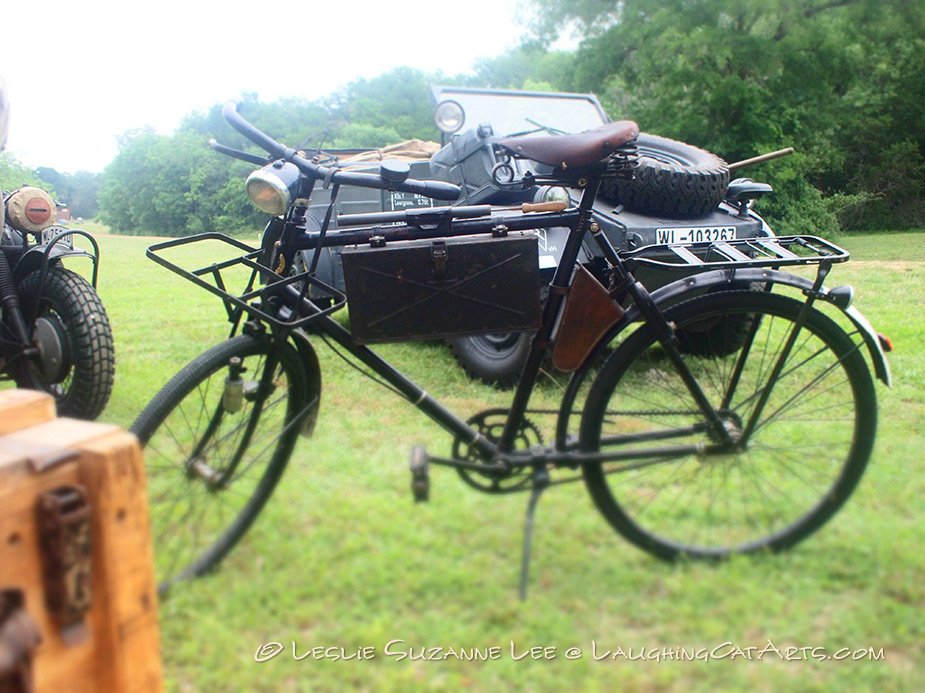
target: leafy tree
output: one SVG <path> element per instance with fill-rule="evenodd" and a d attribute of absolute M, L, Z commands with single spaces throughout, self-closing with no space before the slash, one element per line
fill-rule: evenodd
<path fill-rule="evenodd" d="M 779 186 L 790 181 L 793 189 L 768 200 L 771 218 L 787 229 L 798 222 L 793 210 L 814 211 L 807 219 L 815 220 L 818 229 L 831 229 L 835 222 L 830 205 L 820 205 L 824 197 L 848 193 L 858 206 L 902 196 L 912 200 L 918 187 L 885 174 L 896 167 L 895 155 L 912 156 L 913 148 L 925 153 L 925 120 L 920 105 L 925 97 L 925 30 L 921 3 L 857 0 L 533 0 L 538 10 L 535 31 L 547 41 L 563 26 L 571 26 L 585 36 L 568 77 L 558 84 L 567 89 L 596 91 L 612 116 L 636 119 L 644 130 L 677 138 L 708 148 L 732 161 L 793 144 L 805 157 L 798 161 L 777 162 L 767 168 Z M 925 217 L 907 214 L 906 223 L 925 224 Z M 900 151 L 893 146 L 906 137 L 912 145 Z M 798 175 L 812 186 L 799 186 Z M 910 160 L 910 175 L 918 170 Z M 890 190 L 874 189 L 889 183 Z"/>
<path fill-rule="evenodd" d="M 554 91 L 566 88 L 574 59 L 574 54 L 563 51 L 549 51 L 543 41 L 529 41 L 508 50 L 502 55 L 477 61 L 474 77 L 467 81 L 470 86 L 475 86 L 542 91 Z"/>
<path fill-rule="evenodd" d="M 427 98 L 428 86 L 432 81 L 443 81 L 440 75 L 427 75 L 420 71 L 405 67 L 399 67 L 374 78 L 355 80 L 334 94 L 327 102 L 329 112 L 341 128 L 348 123 L 359 124 L 381 128 L 380 132 L 385 135 L 395 132 L 398 137 L 389 141 L 378 141 L 374 146 L 381 146 L 412 138 L 439 141 L 439 133 L 433 121 L 433 109 Z"/>
<path fill-rule="evenodd" d="M 59 172 L 53 168 L 45 167 L 40 167 L 35 171 L 39 177 L 55 188 L 60 201 L 67 204 L 73 217 L 94 218 L 98 212 L 98 192 L 100 181 L 100 174 L 83 171 L 79 171 L 73 175 Z"/>
<path fill-rule="evenodd" d="M 0 152 L 0 191 L 7 192 L 28 185 L 41 188 L 49 192 L 52 196 L 56 195 L 54 186 L 38 177 L 35 171 L 25 166 L 20 162 L 9 152 Z"/>

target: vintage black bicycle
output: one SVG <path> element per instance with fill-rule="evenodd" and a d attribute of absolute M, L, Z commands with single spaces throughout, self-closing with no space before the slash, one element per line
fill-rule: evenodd
<path fill-rule="evenodd" d="M 851 287 L 824 288 L 823 283 L 833 266 L 848 259 L 848 253 L 828 241 L 809 236 L 713 240 L 685 245 L 650 246 L 618 254 L 592 218 L 592 205 L 602 179 L 633 174 L 635 124 L 624 120 L 579 135 L 510 137 L 498 143 L 498 185 L 559 185 L 581 190 L 580 202 L 497 210 L 486 205 L 434 207 L 338 217 L 339 232 L 328 233 L 332 211 L 319 221 L 306 213 L 316 185 L 330 187 L 332 202 L 344 186 L 363 186 L 453 201 L 459 190 L 449 183 L 410 180 L 404 167 L 384 162 L 379 174 L 351 172 L 287 147 L 249 125 L 230 104 L 223 113 L 234 128 L 270 154 L 266 158 L 213 143 L 213 149 L 259 165 L 246 184 L 251 201 L 272 216 L 259 249 L 216 233 L 151 245 L 149 257 L 221 298 L 232 326 L 230 339 L 201 354 L 174 377 L 144 410 L 132 427 L 145 447 L 158 578 L 162 593 L 177 581 L 200 575 L 219 563 L 253 523 L 280 479 L 300 437 L 312 435 L 320 406 L 321 374 L 313 343 L 322 340 L 443 427 L 454 439 L 450 455 L 441 458 L 416 447 L 411 454 L 412 491 L 416 500 L 427 500 L 432 465 L 452 466 L 473 487 L 490 493 L 529 492 L 521 591 L 526 589 L 532 518 L 543 489 L 582 478 L 600 513 L 627 540 L 663 559 L 719 558 L 735 553 L 784 550 L 820 528 L 844 503 L 858 483 L 872 452 L 877 421 L 874 377 L 890 384 L 886 341 L 852 305 Z M 508 409 L 489 409 L 464 421 L 375 353 L 368 343 L 514 330 L 534 332 L 531 351 Z M 570 374 L 548 442 L 531 420 L 531 397 L 546 359 Z M 542 302 L 534 230 L 555 227 L 570 229 L 560 262 Z M 331 317 L 347 298 L 313 276 L 320 252 L 342 245 L 351 327 Z M 166 252 L 207 240 L 234 249 L 234 257 L 191 270 L 165 258 Z M 606 258 L 610 280 L 606 288 L 576 262 L 584 235 L 590 234 Z M 650 293 L 633 276 L 641 266 L 677 273 L 678 279 Z M 743 214 L 756 187 L 745 185 L 733 192 Z M 231 276 L 247 276 L 243 290 L 231 289 Z M 790 272 L 795 266 L 816 268 L 807 277 Z M 530 162 L 527 172 L 516 176 L 518 159 Z"/>

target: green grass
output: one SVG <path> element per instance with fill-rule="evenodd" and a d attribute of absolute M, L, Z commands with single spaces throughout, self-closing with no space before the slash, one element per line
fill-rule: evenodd
<path fill-rule="evenodd" d="M 925 559 L 921 550 L 925 482 L 918 472 L 925 443 L 925 348 L 920 307 L 925 304 L 925 232 L 842 237 L 854 260 L 835 269 L 827 284 L 852 283 L 857 289 L 856 305 L 893 341 L 893 390 L 879 385 L 880 429 L 873 460 L 853 497 L 829 525 L 787 554 L 708 565 L 666 565 L 622 541 L 596 511 L 580 483 L 554 488 L 542 497 L 538 510 L 528 602 L 517 601 L 525 495 L 489 496 L 471 491 L 451 470 L 433 470 L 430 504 L 412 503 L 407 464 L 410 447 L 424 442 L 435 455 L 450 452 L 447 436 L 414 409 L 368 381 L 319 344 L 324 380 L 321 415 L 315 437 L 301 443 L 274 497 L 251 532 L 214 575 L 176 591 L 160 605 L 162 651 L 169 690 L 403 691 L 416 690 L 646 691 L 691 690 L 917 690 L 925 636 Z M 115 329 L 118 371 L 113 399 L 103 418 L 127 427 L 154 393 L 182 364 L 227 334 L 220 302 L 144 258 L 145 238 L 103 236 L 100 292 Z M 378 349 L 453 409 L 467 414 L 507 403 L 507 395 L 467 381 L 440 344 L 412 344 Z M 403 640 L 394 650 L 500 648 L 493 661 L 401 661 L 383 651 L 391 640 Z M 712 661 L 594 660 L 592 646 L 598 651 L 691 653 L 752 648 L 752 660 L 730 656 Z M 842 648 L 883 650 L 883 660 L 782 661 L 768 643 L 786 655 L 786 648 L 826 648 L 815 653 L 832 655 Z M 374 659 L 340 661 L 293 658 L 292 641 L 300 657 L 314 647 L 373 648 Z M 259 648 L 270 641 L 284 644 L 284 652 L 264 663 L 254 661 Z M 534 646 L 556 648 L 553 660 L 513 659 Z M 540 404 L 554 405 L 560 385 L 548 380 L 541 389 Z M 566 658 L 568 648 L 579 648 L 581 657 Z M 209 257 L 190 248 L 183 255 Z"/>

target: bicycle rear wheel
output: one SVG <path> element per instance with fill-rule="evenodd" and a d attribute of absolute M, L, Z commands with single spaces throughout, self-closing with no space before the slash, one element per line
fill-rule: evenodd
<path fill-rule="evenodd" d="M 769 293 L 731 291 L 701 296 L 672 307 L 665 315 L 681 335 L 688 332 L 719 340 L 736 331 L 703 327 L 750 322 L 752 335 L 735 349 L 719 344 L 684 358 L 706 396 L 719 413 L 725 427 L 737 436 L 746 428 L 765 385 L 773 388 L 743 452 L 640 459 L 583 466 L 585 483 L 598 509 L 618 532 L 635 545 L 661 558 L 721 558 L 729 554 L 785 549 L 817 530 L 842 506 L 859 481 L 872 451 L 876 424 L 876 402 L 873 381 L 861 351 L 864 342 L 813 307 L 776 382 L 768 384 L 769 376 L 804 304 L 796 300 Z M 714 447 L 719 442 L 649 327 L 644 325 L 617 348 L 603 367 L 590 392 L 581 424 L 581 449 L 587 451 L 697 444 Z"/>
<path fill-rule="evenodd" d="M 247 531 L 272 493 L 283 472 L 296 443 L 304 415 L 316 403 L 317 393 L 310 392 L 306 370 L 295 348 L 287 342 L 274 342 L 266 335 L 242 335 L 217 345 L 195 359 L 174 377 L 149 404 L 131 427 L 144 447 L 158 593 L 163 594 L 177 581 L 201 575 L 221 561 Z"/>

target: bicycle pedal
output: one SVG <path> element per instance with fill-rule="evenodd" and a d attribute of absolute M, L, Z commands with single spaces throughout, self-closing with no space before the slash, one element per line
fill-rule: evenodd
<path fill-rule="evenodd" d="M 415 502 L 425 502 L 429 500 L 429 464 L 427 452 L 424 446 L 415 446 L 411 452 L 411 457 L 409 466 L 412 476 L 411 487 Z"/>

